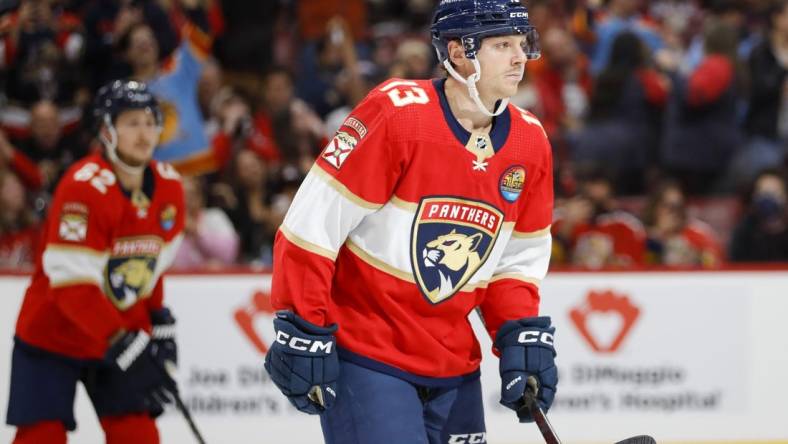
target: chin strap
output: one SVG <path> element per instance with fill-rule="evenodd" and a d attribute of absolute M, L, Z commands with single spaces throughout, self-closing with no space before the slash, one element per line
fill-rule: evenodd
<path fill-rule="evenodd" d="M 448 59 L 443 61 L 444 66 L 454 79 L 467 86 L 470 96 L 477 106 L 480 111 L 486 115 L 492 117 L 497 116 L 505 110 L 509 102 L 509 98 L 502 99 L 498 107 L 494 112 L 490 112 L 482 102 L 479 96 L 479 93 L 476 84 L 481 77 L 481 69 L 480 64 L 476 58 L 472 58 L 471 60 L 476 71 L 466 79 L 461 76 L 453 67 Z"/>

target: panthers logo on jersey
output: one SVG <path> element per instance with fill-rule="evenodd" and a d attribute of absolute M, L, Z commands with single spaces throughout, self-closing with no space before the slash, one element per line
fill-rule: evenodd
<path fill-rule="evenodd" d="M 485 262 L 496 240 L 503 222 L 503 213 L 491 205 L 459 198 L 445 197 L 426 197 L 421 201 L 415 217 L 411 235 L 411 259 L 415 279 L 422 293 L 431 303 L 436 304 L 449 298 L 459 291 Z"/>
<path fill-rule="evenodd" d="M 105 280 L 105 292 L 116 307 L 120 310 L 125 310 L 132 306 L 140 299 L 150 295 L 154 281 L 154 274 L 159 253 L 162 245 L 161 240 L 154 238 L 138 238 L 134 239 L 121 239 L 116 241 L 112 249 L 112 253 L 107 264 Z"/>

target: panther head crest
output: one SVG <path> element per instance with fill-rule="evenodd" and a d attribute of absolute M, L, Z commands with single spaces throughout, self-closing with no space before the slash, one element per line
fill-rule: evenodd
<path fill-rule="evenodd" d="M 455 291 L 454 282 L 466 281 L 476 270 L 482 261 L 477 251 L 482 239 L 482 234 L 478 233 L 469 236 L 452 230 L 449 234 L 439 236 L 434 240 L 428 243 L 422 252 L 422 258 L 425 266 L 429 268 L 436 267 L 440 278 L 441 286 L 430 291 L 430 296 L 440 300 Z M 458 278 L 457 273 L 461 273 Z"/>

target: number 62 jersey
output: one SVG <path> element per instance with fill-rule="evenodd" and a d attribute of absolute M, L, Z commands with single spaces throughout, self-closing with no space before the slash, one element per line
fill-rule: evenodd
<path fill-rule="evenodd" d="M 150 312 L 162 307 L 162 287 L 161 276 L 171 264 L 181 240 L 184 221 L 184 196 L 179 176 L 169 164 L 151 162 L 145 171 L 142 189 L 130 193 L 123 189 L 112 171 L 111 165 L 100 153 L 84 158 L 69 169 L 57 187 L 47 217 L 43 250 L 38 258 L 34 275 L 25 295 L 16 326 L 16 337 L 26 343 L 53 352 L 80 359 L 102 358 L 113 335 L 122 330 L 150 329 Z"/>
<path fill-rule="evenodd" d="M 537 315 L 539 302 L 538 286 L 547 271 L 551 246 L 550 228 L 553 200 L 551 148 L 540 122 L 528 112 L 512 105 L 494 119 L 490 133 L 468 133 L 453 116 L 444 93 L 445 80 L 417 81 L 392 79 L 377 87 L 355 108 L 321 154 L 299 190 L 277 235 L 274 252 L 272 299 L 277 309 L 292 309 L 311 322 L 321 325 L 336 323 L 341 358 L 421 384 L 442 385 L 477 373 L 482 353 L 466 316 L 478 306 L 493 338 L 503 321 Z"/>

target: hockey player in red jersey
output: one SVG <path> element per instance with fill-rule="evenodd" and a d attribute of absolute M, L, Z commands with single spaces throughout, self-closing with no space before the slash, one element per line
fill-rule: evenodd
<path fill-rule="evenodd" d="M 351 113 L 320 156 L 300 188 L 275 240 L 272 302 L 279 311 L 274 322 L 276 337 L 264 362 L 275 384 L 302 412 L 319 413 L 326 443 L 486 443 L 479 373 L 481 351 L 467 317 L 478 306 L 500 357 L 501 403 L 515 410 L 522 421 L 533 420 L 522 408 L 527 379 L 532 375 L 538 382 L 538 402 L 544 410 L 550 407 L 556 390 L 557 374 L 550 317 L 539 317 L 539 284 L 547 270 L 551 248 L 550 226 L 553 201 L 551 148 L 540 122 L 529 112 L 507 103 L 522 79 L 525 61 L 539 57 L 536 32 L 529 23 L 527 9 L 516 0 L 442 0 L 437 7 L 432 26 L 433 43 L 450 77 L 432 80 L 391 79 L 376 87 Z"/>
<path fill-rule="evenodd" d="M 183 192 L 178 174 L 168 165 L 151 161 L 161 130 L 161 114 L 157 102 L 142 82 L 116 81 L 98 91 L 95 114 L 102 125 L 99 135 L 106 152 L 85 157 L 70 168 L 58 185 L 48 214 L 44 247 L 18 317 L 13 355 L 7 423 L 18 427 L 14 444 L 66 443 L 66 431 L 76 429 L 73 408 L 75 391 L 78 380 L 85 385 L 109 444 L 151 444 L 160 442 L 153 417 L 162 412 L 162 404 L 169 401 L 167 393 L 175 388 L 174 382 L 163 369 L 177 362 L 173 317 L 163 304 L 161 274 L 170 266 L 181 239 L 183 224 Z"/>

